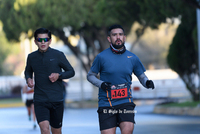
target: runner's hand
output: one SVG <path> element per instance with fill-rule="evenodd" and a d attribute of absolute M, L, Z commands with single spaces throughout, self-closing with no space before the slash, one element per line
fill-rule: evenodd
<path fill-rule="evenodd" d="M 34 84 L 33 79 L 29 78 L 28 77 L 27 82 L 28 87 L 33 88 Z"/>
<path fill-rule="evenodd" d="M 59 76 L 59 73 L 52 73 L 49 77 L 49 79 L 52 83 L 58 80 Z"/>
<path fill-rule="evenodd" d="M 147 88 L 151 88 L 154 89 L 154 84 L 152 80 L 147 80 L 146 83 Z"/>
<path fill-rule="evenodd" d="M 111 90 L 111 83 L 107 82 L 103 82 L 101 85 L 101 89 L 105 90 L 103 91 L 110 90 Z"/>

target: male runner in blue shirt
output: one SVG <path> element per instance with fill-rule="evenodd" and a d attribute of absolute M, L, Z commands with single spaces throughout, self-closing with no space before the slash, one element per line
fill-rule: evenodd
<path fill-rule="evenodd" d="M 99 88 L 98 107 L 99 122 L 101 134 L 116 134 L 116 127 L 119 126 L 122 134 L 132 134 L 133 132 L 135 120 L 134 119 L 134 111 L 135 105 L 133 101 L 131 93 L 132 73 L 136 75 L 140 82 L 144 87 L 154 89 L 154 84 L 152 80 L 148 80 L 147 76 L 143 73 L 146 71 L 144 67 L 137 56 L 126 49 L 124 45 L 126 38 L 123 27 L 120 25 L 112 25 L 109 29 L 107 38 L 110 44 L 110 48 L 103 51 L 97 55 L 87 76 L 88 81 Z M 100 79 L 97 78 L 98 73 L 100 73 Z"/>
<path fill-rule="evenodd" d="M 62 123 L 64 106 L 63 103 L 64 99 L 63 94 L 63 86 L 62 79 L 68 79 L 74 76 L 75 74 L 74 70 L 66 58 L 63 52 L 56 50 L 50 47 L 49 46 L 51 42 L 51 33 L 48 29 L 40 28 L 35 31 L 34 35 L 35 39 L 35 43 L 39 49 L 29 54 L 27 60 L 25 71 L 25 76 L 27 83 L 29 87 L 34 87 L 34 105 L 36 117 L 38 123 L 42 134 L 50 134 L 50 125 L 51 127 L 52 134 L 61 134 Z M 33 72 L 34 76 L 35 85 L 34 86 L 33 79 Z"/>

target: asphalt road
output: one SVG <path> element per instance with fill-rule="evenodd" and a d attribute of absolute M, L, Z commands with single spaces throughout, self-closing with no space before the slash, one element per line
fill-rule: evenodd
<path fill-rule="evenodd" d="M 200 134 L 200 117 L 190 116 L 182 116 L 168 115 L 156 114 L 152 113 L 153 105 L 148 105 L 144 106 L 137 106 L 135 110 L 137 111 L 135 118 L 136 122 L 135 128 L 134 130 L 134 134 L 171 134 Z M 98 123 L 97 108 L 90 108 L 88 109 L 65 109 L 64 115 L 63 126 L 62 130 L 64 134 L 100 134 Z M 33 126 L 33 122 L 28 120 L 27 112 L 25 107 L 18 107 L 14 108 L 0 108 L 0 134 L 41 134 L 38 126 L 34 131 Z M 119 127 L 117 130 L 117 134 L 120 134 Z"/>

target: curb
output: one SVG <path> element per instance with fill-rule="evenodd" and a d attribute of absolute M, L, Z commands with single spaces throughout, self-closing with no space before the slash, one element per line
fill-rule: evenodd
<path fill-rule="evenodd" d="M 98 103 L 91 103 L 77 102 L 66 102 L 66 108 L 94 108 L 98 107 Z M 16 103 L 2 103 L 0 104 L 0 108 L 5 108 L 20 107 L 26 107 L 25 104 L 26 103 L 20 102 Z"/>
<path fill-rule="evenodd" d="M 67 108 L 97 108 L 98 107 L 98 103 L 94 103 L 80 102 L 67 102 L 66 105 Z"/>
<path fill-rule="evenodd" d="M 4 108 L 17 107 L 24 107 L 26 105 L 23 103 L 7 103 L 3 104 L 0 104 L 0 108 Z"/>
<path fill-rule="evenodd" d="M 159 106 L 155 106 L 153 112 L 153 113 L 160 114 L 166 114 L 179 115 L 183 115 L 196 116 L 200 116 L 200 107 L 173 107 Z"/>

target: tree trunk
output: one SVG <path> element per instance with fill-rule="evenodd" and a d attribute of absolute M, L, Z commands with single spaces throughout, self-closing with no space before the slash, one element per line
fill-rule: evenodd
<path fill-rule="evenodd" d="M 197 101 L 200 100 L 199 91 L 199 90 L 195 85 L 194 79 L 193 78 L 192 80 L 190 76 L 187 76 L 183 78 L 182 76 L 181 78 L 184 82 L 185 83 L 187 88 L 191 94 L 192 96 L 193 101 Z"/>

